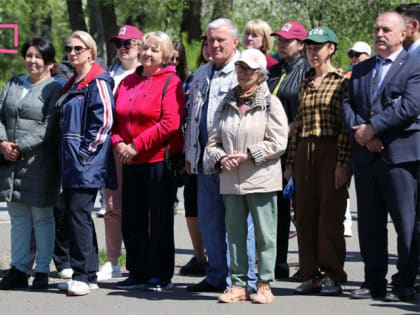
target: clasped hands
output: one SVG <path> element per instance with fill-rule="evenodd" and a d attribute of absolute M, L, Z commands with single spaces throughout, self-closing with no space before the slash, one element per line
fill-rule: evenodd
<path fill-rule="evenodd" d="M 233 170 L 239 166 L 242 163 L 250 159 L 250 155 L 246 153 L 233 152 L 232 154 L 224 156 L 220 161 L 221 169 L 224 170 L 229 171 Z"/>
<path fill-rule="evenodd" d="M 352 129 L 356 131 L 355 132 L 354 136 L 356 141 L 362 146 L 367 148 L 370 152 L 381 152 L 384 148 L 383 144 L 379 137 L 376 136 L 376 132 L 372 125 L 370 124 L 362 124 L 352 127 Z"/>
<path fill-rule="evenodd" d="M 121 143 L 118 143 L 115 149 L 118 160 L 123 164 L 132 164 L 133 162 L 134 157 L 138 154 L 138 152 L 134 144 L 133 143 L 127 144 L 123 142 L 119 142 Z"/>
<path fill-rule="evenodd" d="M 10 142 L 6 141 L 2 141 L 0 144 L 0 150 L 6 160 L 13 161 L 13 162 L 16 161 L 18 157 L 19 157 L 21 152 L 20 151 L 17 143 Z"/>

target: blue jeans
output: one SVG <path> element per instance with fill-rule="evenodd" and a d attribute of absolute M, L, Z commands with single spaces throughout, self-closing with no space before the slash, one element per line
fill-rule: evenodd
<path fill-rule="evenodd" d="M 205 175 L 199 172 L 198 177 L 198 217 L 199 225 L 206 251 L 209 266 L 206 277 L 207 282 L 213 286 L 219 288 L 230 286 L 231 282 L 228 273 L 228 264 L 229 254 L 227 248 L 227 244 L 225 222 L 225 210 L 223 198 L 219 191 L 219 175 Z M 249 261 L 248 279 L 248 286 L 256 288 L 255 263 L 255 240 L 254 227 L 250 215 L 248 218 L 248 232 L 247 245 Z"/>
<path fill-rule="evenodd" d="M 24 272 L 28 272 L 27 268 L 30 257 L 30 249 L 32 228 L 34 229 L 37 252 L 36 259 L 36 265 L 35 272 L 48 273 L 50 264 L 53 254 L 54 248 L 55 226 L 52 207 L 37 207 L 28 205 L 18 202 L 10 202 L 7 204 L 9 214 L 11 218 L 11 265 Z"/>

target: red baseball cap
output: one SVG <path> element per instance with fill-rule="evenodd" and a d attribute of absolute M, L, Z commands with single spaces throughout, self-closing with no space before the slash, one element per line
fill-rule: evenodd
<path fill-rule="evenodd" d="M 306 39 L 307 35 L 307 31 L 303 25 L 297 22 L 292 21 L 288 21 L 290 22 L 285 23 L 278 32 L 275 32 L 271 33 L 271 36 L 280 36 L 286 39 L 293 39 L 302 40 Z"/>
<path fill-rule="evenodd" d="M 116 41 L 118 39 L 122 40 L 137 39 L 142 40 L 143 38 L 142 32 L 137 28 L 135 26 L 129 25 L 123 25 L 119 30 L 118 36 L 114 36 L 110 38 L 110 42 Z"/>

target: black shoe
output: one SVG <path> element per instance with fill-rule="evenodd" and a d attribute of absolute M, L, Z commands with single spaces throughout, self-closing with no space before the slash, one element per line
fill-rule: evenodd
<path fill-rule="evenodd" d="M 207 261 L 205 258 L 201 261 L 198 261 L 197 257 L 193 256 L 188 263 L 181 267 L 180 270 L 180 274 L 183 275 L 204 276 L 206 275 L 207 265 Z"/>
<path fill-rule="evenodd" d="M 276 265 L 275 270 L 275 279 L 280 280 L 284 279 L 288 279 L 289 277 L 289 267 L 287 263 L 281 263 L 283 264 Z"/>
<path fill-rule="evenodd" d="M 415 299 L 415 294 L 413 289 L 400 289 L 398 290 L 394 290 L 390 292 L 387 293 L 384 300 L 387 302 L 407 302 L 411 301 Z"/>
<path fill-rule="evenodd" d="M 158 292 L 172 290 L 174 287 L 173 283 L 169 280 L 170 281 L 163 281 L 157 278 L 150 278 L 145 285 L 145 291 L 153 291 Z"/>
<path fill-rule="evenodd" d="M 300 294 L 304 295 L 307 294 L 316 293 L 320 292 L 321 289 L 320 284 L 317 278 L 313 278 L 302 282 L 294 291 L 295 294 Z"/>
<path fill-rule="evenodd" d="M 115 288 L 120 289 L 128 290 L 132 289 L 136 289 L 143 288 L 145 284 L 145 282 L 142 282 L 135 279 L 129 276 L 125 280 L 118 282 L 115 284 Z"/>
<path fill-rule="evenodd" d="M 368 288 L 362 286 L 362 287 L 351 292 L 350 297 L 352 299 L 379 299 L 384 298 L 386 293 L 386 289 L 382 289 L 372 290 Z"/>
<path fill-rule="evenodd" d="M 297 270 L 294 275 L 290 278 L 294 281 L 299 282 L 300 272 L 300 270 Z"/>
<path fill-rule="evenodd" d="M 209 283 L 208 283 L 206 279 L 203 279 L 202 281 L 198 283 L 193 285 L 187 286 L 187 291 L 192 292 L 224 292 L 225 288 L 226 287 L 221 288 L 215 287 Z"/>
<path fill-rule="evenodd" d="M 320 294 L 324 296 L 338 296 L 342 294 L 342 289 L 340 285 L 330 278 L 329 277 L 325 277 L 320 281 L 321 291 L 320 289 Z"/>
<path fill-rule="evenodd" d="M 35 277 L 32 283 L 32 287 L 31 288 L 35 290 L 43 290 L 48 288 L 48 282 L 49 278 L 48 277 L 48 273 L 44 273 L 36 272 Z"/>
<path fill-rule="evenodd" d="M 0 283 L 0 290 L 21 289 L 27 288 L 28 286 L 28 279 L 26 273 L 21 271 L 14 267 L 12 267 L 8 272 L 6 276 L 4 277 Z"/>

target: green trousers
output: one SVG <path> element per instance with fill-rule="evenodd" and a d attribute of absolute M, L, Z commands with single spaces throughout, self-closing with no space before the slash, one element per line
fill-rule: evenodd
<path fill-rule="evenodd" d="M 248 261 L 247 250 L 247 236 L 248 232 L 247 223 L 247 218 L 250 211 L 253 221 L 256 234 L 256 249 L 259 257 L 258 264 L 258 282 L 269 283 L 274 280 L 274 272 L 276 257 L 277 219 L 277 192 L 271 192 L 267 193 L 254 193 L 243 195 L 224 195 L 224 201 L 226 210 L 225 223 L 228 237 L 228 241 L 230 253 L 230 273 L 233 286 L 247 286 Z"/>

